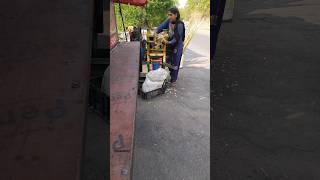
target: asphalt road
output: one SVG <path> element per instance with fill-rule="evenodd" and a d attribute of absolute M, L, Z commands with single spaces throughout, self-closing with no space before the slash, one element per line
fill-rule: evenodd
<path fill-rule="evenodd" d="M 210 49 L 209 24 L 199 29 L 199 30 L 190 43 L 189 49 L 185 53 L 186 61 L 184 64 L 184 68 L 180 70 L 176 88 L 169 88 L 165 94 L 150 100 L 138 99 L 138 103 L 135 130 L 135 143 L 133 167 L 133 180 L 210 180 L 210 126 L 210 84 L 209 53 Z"/>
<path fill-rule="evenodd" d="M 263 1 L 259 0 L 237 0 L 235 12 L 235 17 L 232 22 L 223 24 L 218 43 L 217 56 L 214 63 L 213 91 L 214 101 L 213 112 L 214 131 L 212 149 L 213 169 L 212 176 L 214 180 L 245 180 L 249 179 L 258 180 L 320 180 L 320 64 L 320 53 L 319 49 L 320 35 L 320 2 L 313 0 L 304 1 L 274 0 Z"/>
<path fill-rule="evenodd" d="M 83 171 L 83 175 L 82 180 L 107 180 L 109 167 L 108 168 L 109 163 L 107 154 L 109 146 L 108 147 L 109 142 L 107 138 L 109 138 L 109 128 L 107 123 L 102 118 L 92 111 L 93 110 L 88 109 L 87 114 L 86 132 L 85 145 L 85 149 Z"/>

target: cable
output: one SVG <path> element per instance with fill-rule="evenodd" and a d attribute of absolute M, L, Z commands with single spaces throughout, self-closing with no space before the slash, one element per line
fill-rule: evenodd
<path fill-rule="evenodd" d="M 128 41 L 126 33 L 126 30 L 123 17 L 121 5 L 120 0 L 119 3 L 119 10 L 122 21 L 124 32 L 126 40 L 127 43 Z"/>

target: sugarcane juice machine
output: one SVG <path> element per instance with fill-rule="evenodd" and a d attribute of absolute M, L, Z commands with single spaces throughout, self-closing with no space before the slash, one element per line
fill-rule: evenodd
<path fill-rule="evenodd" d="M 164 41 L 168 41 L 168 30 L 164 29 L 161 33 L 157 34 L 155 33 L 155 29 L 154 29 L 147 31 L 145 47 L 146 50 L 144 59 L 147 67 L 147 72 L 157 69 L 160 67 L 165 68 L 166 64 L 167 54 L 167 48 L 164 42 Z"/>

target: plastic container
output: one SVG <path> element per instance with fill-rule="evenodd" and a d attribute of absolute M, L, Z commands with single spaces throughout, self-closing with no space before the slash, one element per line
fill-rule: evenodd
<path fill-rule="evenodd" d="M 142 91 L 142 82 L 144 81 L 143 78 L 139 81 L 139 92 L 138 90 L 139 96 L 140 94 L 142 98 L 147 100 L 150 99 L 155 98 L 153 97 L 159 96 L 165 93 L 166 89 L 168 85 L 167 81 L 164 81 L 164 82 L 161 88 L 148 92 L 146 92 L 146 93 Z"/>
<path fill-rule="evenodd" d="M 160 63 L 153 63 L 152 66 L 152 70 L 155 70 L 160 68 Z"/>
<path fill-rule="evenodd" d="M 146 75 L 148 75 L 144 73 L 140 73 L 139 78 L 138 90 L 138 94 L 143 98 L 141 99 L 147 99 L 145 100 L 151 99 L 157 96 L 159 96 L 165 93 L 167 86 L 168 88 L 168 83 L 169 81 L 167 79 L 163 82 L 162 87 L 149 92 L 143 92 L 142 87 L 142 86 L 146 79 Z"/>

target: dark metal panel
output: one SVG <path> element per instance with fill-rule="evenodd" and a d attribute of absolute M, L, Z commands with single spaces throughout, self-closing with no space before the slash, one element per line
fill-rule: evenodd
<path fill-rule="evenodd" d="M 218 37 L 218 35 L 222 21 L 225 7 L 226 1 L 227 0 L 214 0 L 213 2 L 212 0 L 210 11 L 210 19 L 211 33 L 210 31 L 211 37 L 211 55 L 210 53 L 211 60 L 213 60 L 215 55 L 216 49 L 216 45 Z"/>
<path fill-rule="evenodd" d="M 12 0 L 0 2 L 0 86 L 0 157 L 1 161 L 0 168 L 0 180 L 13 180 L 28 179 L 37 180 L 65 180 L 80 179 L 81 163 L 83 150 L 84 128 L 86 112 L 90 58 L 91 34 L 93 15 L 92 9 L 93 5 L 92 1 L 78 0 L 57 0 L 53 1 L 45 0 L 30 0 L 26 1 Z"/>
<path fill-rule="evenodd" d="M 129 180 L 131 175 L 131 170 L 133 146 L 134 129 L 134 125 L 136 108 L 137 90 L 139 70 L 139 58 L 140 42 L 131 42 L 129 43 L 120 43 L 111 51 L 110 62 L 110 133 L 110 137 L 111 177 L 112 180 Z"/>

